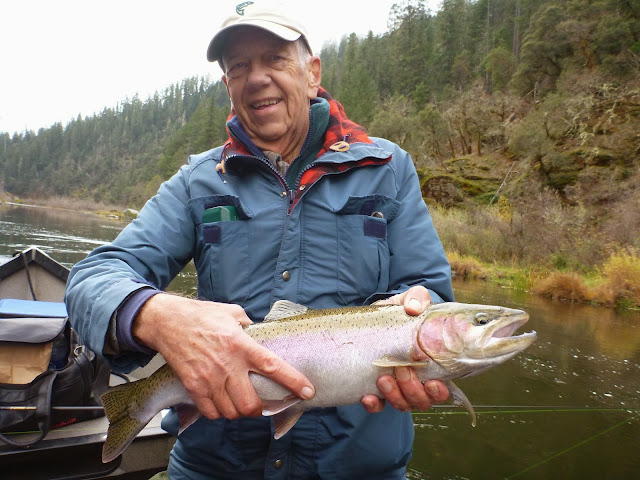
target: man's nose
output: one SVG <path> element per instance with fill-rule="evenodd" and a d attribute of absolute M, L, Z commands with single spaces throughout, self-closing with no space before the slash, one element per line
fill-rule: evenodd
<path fill-rule="evenodd" d="M 248 83 L 253 86 L 258 86 L 263 85 L 270 82 L 271 79 L 269 73 L 269 69 L 261 62 L 252 62 L 250 68 L 248 76 Z"/>

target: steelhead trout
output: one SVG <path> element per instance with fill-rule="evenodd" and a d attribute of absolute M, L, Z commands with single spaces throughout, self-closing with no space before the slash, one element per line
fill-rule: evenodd
<path fill-rule="evenodd" d="M 320 310 L 315 310 L 287 301 L 277 301 L 263 322 L 245 327 L 245 332 L 260 344 L 270 349 L 307 376 L 315 388 L 315 396 L 309 400 L 300 399 L 280 385 L 258 374 L 250 374 L 252 383 L 263 404 L 263 416 L 273 416 L 276 440 L 287 433 L 306 410 L 315 407 L 329 407 L 359 403 L 363 395 L 372 394 L 383 397 L 377 386 L 377 379 L 384 374 L 393 374 L 395 366 L 413 367 L 421 381 L 439 379 L 447 384 L 454 402 L 467 408 L 475 426 L 475 414 L 469 400 L 451 380 L 477 374 L 505 361 L 531 345 L 536 338 L 535 331 L 515 336 L 514 332 L 528 320 L 529 316 L 524 311 L 495 306 L 454 303 L 434 304 L 417 316 L 408 316 L 401 305 L 378 305 Z M 102 457 L 105 463 L 116 458 L 155 415 L 165 408 L 175 406 L 180 420 L 180 433 L 201 416 L 173 371 L 166 364 L 147 378 L 110 388 L 101 398 L 110 423 Z"/>

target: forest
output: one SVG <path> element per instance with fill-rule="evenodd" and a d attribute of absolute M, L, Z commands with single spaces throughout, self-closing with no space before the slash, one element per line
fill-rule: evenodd
<path fill-rule="evenodd" d="M 462 276 L 499 277 L 506 283 L 555 297 L 637 308 L 640 304 L 640 6 L 640 0 L 442 0 L 439 10 L 430 12 L 421 0 L 406 0 L 393 5 L 385 34 L 357 37 L 354 33 L 321 48 L 323 86 L 343 104 L 348 115 L 374 135 L 391 139 L 411 154 L 421 179 L 422 190 L 454 269 Z M 225 124 L 230 106 L 223 82 L 189 77 L 146 99 L 135 97 L 95 114 L 34 132 L 0 133 L 0 191 L 5 198 L 43 200 L 64 197 L 138 208 L 193 154 L 213 148 L 226 140 Z"/>

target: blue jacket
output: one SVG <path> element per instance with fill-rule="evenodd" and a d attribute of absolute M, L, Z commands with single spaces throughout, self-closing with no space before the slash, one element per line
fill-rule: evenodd
<path fill-rule="evenodd" d="M 136 290 L 152 287 L 162 291 L 192 258 L 196 264 L 199 298 L 241 305 L 253 321 L 261 321 L 276 300 L 285 299 L 316 308 L 367 304 L 420 284 L 429 289 L 434 301 L 453 301 L 449 265 L 421 194 L 417 174 L 408 154 L 387 140 L 372 138 L 373 143 L 351 143 L 347 151 L 328 151 L 302 172 L 295 192 L 262 155 L 226 154 L 225 175 L 215 172 L 224 150 L 222 146 L 192 157 L 143 208 L 138 218 L 125 228 L 113 243 L 99 248 L 73 268 L 68 283 L 66 301 L 74 327 L 94 350 L 102 353 L 112 317 Z M 379 414 L 368 414 L 361 405 L 343 407 L 310 410 L 283 439 L 273 441 L 271 421 L 264 417 L 230 421 L 201 419 L 181 434 L 171 455 L 169 473 L 172 479 L 239 478 L 350 478 L 385 479 L 404 478 L 413 443 L 412 415 L 387 407 Z M 150 361 L 149 353 L 125 352 L 109 358 L 115 370 L 129 371 Z M 202 216 L 206 208 L 235 205 L 238 221 L 202 223 Z M 176 418 L 171 414 L 165 418 L 164 428 L 177 434 Z"/>

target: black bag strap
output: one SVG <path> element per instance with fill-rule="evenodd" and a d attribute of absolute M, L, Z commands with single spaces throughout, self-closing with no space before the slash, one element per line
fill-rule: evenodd
<path fill-rule="evenodd" d="M 0 440 L 12 446 L 23 448 L 30 447 L 43 439 L 49 431 L 51 426 L 51 402 L 53 385 L 58 374 L 58 371 L 50 371 L 50 374 L 43 378 L 38 392 L 35 415 L 39 430 L 39 436 L 28 440 L 22 441 L 15 440 L 4 434 L 0 433 Z"/>

